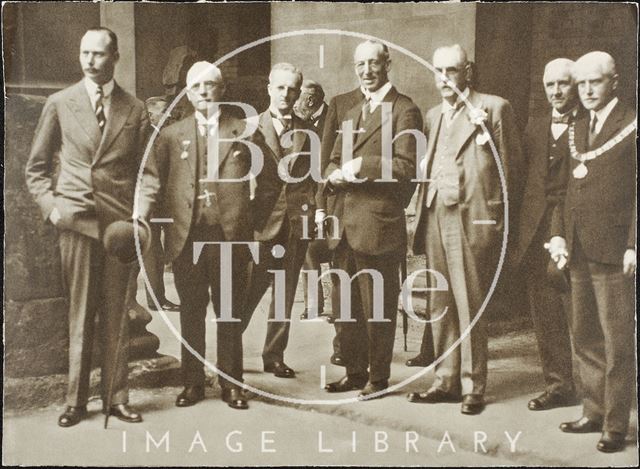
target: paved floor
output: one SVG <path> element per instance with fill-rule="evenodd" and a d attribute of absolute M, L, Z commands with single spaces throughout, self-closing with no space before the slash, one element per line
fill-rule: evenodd
<path fill-rule="evenodd" d="M 131 402 L 144 413 L 143 424 L 127 425 L 112 418 L 109 430 L 103 430 L 98 401 L 90 403 L 91 417 L 73 428 L 61 429 L 55 424 L 61 405 L 19 414 L 4 414 L 3 460 L 5 464 L 148 465 L 454 465 L 636 466 L 638 462 L 636 410 L 633 414 L 627 449 L 620 453 L 608 456 L 595 450 L 599 434 L 569 435 L 558 431 L 559 422 L 580 417 L 580 406 L 541 412 L 527 411 L 526 402 L 543 388 L 533 334 L 520 332 L 503 334 L 490 340 L 488 407 L 480 416 L 465 416 L 460 413 L 458 404 L 425 405 L 407 403 L 406 392 L 427 389 L 432 379 L 431 371 L 404 367 L 404 361 L 415 354 L 419 346 L 420 327 L 412 324 L 408 337 L 409 352 L 402 351 L 402 330 L 398 327 L 392 371 L 392 386 L 413 379 L 382 399 L 365 402 L 337 402 L 355 398 L 356 392 L 335 396 L 322 391 L 322 383 L 342 377 L 343 369 L 329 364 L 333 327 L 323 321 L 299 321 L 302 302 L 296 302 L 290 342 L 286 356 L 287 363 L 298 372 L 295 380 L 278 379 L 261 371 L 261 351 L 265 333 L 267 300 L 265 296 L 245 336 L 245 380 L 256 392 L 248 411 L 234 411 L 220 401 L 218 389 L 210 389 L 206 400 L 191 408 L 179 409 L 172 404 L 180 388 L 171 386 L 131 390 Z M 147 328 L 161 338 L 161 354 L 179 356 L 179 342 L 158 313 Z M 215 323 L 208 320 L 208 361 L 215 363 Z M 170 313 L 168 321 L 179 329 L 178 313 Z M 177 300 L 168 276 L 170 299 Z M 264 393 L 271 394 L 279 399 L 265 397 Z"/>

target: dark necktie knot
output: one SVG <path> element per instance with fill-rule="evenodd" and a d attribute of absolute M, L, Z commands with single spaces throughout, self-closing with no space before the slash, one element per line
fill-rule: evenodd
<path fill-rule="evenodd" d="M 569 114 L 563 114 L 565 115 L 556 116 L 552 116 L 552 124 L 564 124 L 568 125 L 571 121 L 571 115 Z"/>

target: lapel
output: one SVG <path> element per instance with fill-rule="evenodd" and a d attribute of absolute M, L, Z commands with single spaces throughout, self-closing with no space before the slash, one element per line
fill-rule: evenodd
<path fill-rule="evenodd" d="M 307 135 L 303 132 L 294 132 L 291 152 L 294 156 L 291 160 L 289 164 L 289 168 L 291 169 L 300 156 L 299 153 L 302 149 L 307 139 Z M 292 122 L 294 130 L 305 129 L 305 127 L 300 119 L 296 116 L 292 115 L 293 122 Z"/>
<path fill-rule="evenodd" d="M 429 176 L 434 154 L 435 156 L 435 151 L 437 140 L 442 122 L 442 105 L 439 105 L 436 109 L 438 111 L 433 111 L 433 115 L 431 118 L 429 135 L 427 135 L 428 140 L 427 153 L 426 152 L 427 161 L 425 179 Z"/>
<path fill-rule="evenodd" d="M 546 117 L 537 119 L 533 127 L 533 135 L 531 140 L 535 146 L 530 157 L 535 168 L 535 170 L 541 177 L 546 178 L 548 167 L 548 157 L 550 140 L 551 126 L 551 112 Z"/>
<path fill-rule="evenodd" d="M 590 119 L 590 115 L 587 111 L 580 116 L 577 116 L 575 123 L 575 140 L 576 150 L 580 153 L 584 153 L 588 151 L 588 140 Z M 579 163 L 573 158 L 571 158 L 573 167 Z"/>
<path fill-rule="evenodd" d="M 600 147 L 617 134 L 622 129 L 623 125 L 624 110 L 619 101 L 614 107 L 607 118 L 599 134 L 597 135 L 593 145 L 593 149 Z"/>
<path fill-rule="evenodd" d="M 478 130 L 482 130 L 482 128 L 472 123 L 469 117 L 470 107 L 465 103 L 459 114 L 451 125 L 457 127 L 456 132 L 452 132 L 450 136 L 451 139 L 449 143 L 455 150 L 456 158 L 459 157 L 462 149 L 471 136 Z M 482 102 L 479 95 L 470 89 L 468 100 L 476 109 L 482 109 Z"/>
<path fill-rule="evenodd" d="M 191 115 L 181 121 L 181 128 L 178 133 L 179 139 L 177 143 L 180 150 L 177 155 L 179 159 L 178 165 L 183 165 L 185 161 L 189 167 L 191 173 L 192 179 L 196 179 L 198 137 L 197 128 L 197 124 L 194 116 Z M 182 160 L 181 156 L 185 148 L 188 154 L 186 160 Z M 183 145 L 183 142 L 189 142 L 187 145 Z"/>
<path fill-rule="evenodd" d="M 68 106 L 71 110 L 79 125 L 88 137 L 94 148 L 98 148 L 100 144 L 102 135 L 98 126 L 97 120 L 87 92 L 82 79 L 73 88 L 72 93 L 68 101 Z"/>
<path fill-rule="evenodd" d="M 109 148 L 120 132 L 124 124 L 128 118 L 132 108 L 132 104 L 128 102 L 124 92 L 116 83 L 112 91 L 110 108 L 101 142 L 95 157 L 95 161 L 99 160 Z"/>
<path fill-rule="evenodd" d="M 218 167 L 220 168 L 227 157 L 231 152 L 233 144 L 232 138 L 237 136 L 237 130 L 233 128 L 231 119 L 223 112 L 220 113 L 218 132 L 219 139 L 227 139 L 227 141 L 218 141 L 218 157 L 219 155 Z"/>
<path fill-rule="evenodd" d="M 277 163 L 281 157 L 281 150 L 278 137 L 273 124 L 270 112 L 268 109 L 260 115 L 259 124 L 259 129 L 265 140 L 265 142 L 270 149 L 272 154 L 275 158 Z"/>
<path fill-rule="evenodd" d="M 383 125 L 383 118 L 387 120 L 392 118 L 392 113 L 384 116 L 382 114 L 382 103 L 389 103 L 393 106 L 398 96 L 396 88 L 392 86 L 388 93 L 372 114 L 366 119 L 364 123 L 361 122 L 362 112 L 362 102 L 359 102 L 349 111 L 346 120 L 352 119 L 354 123 L 358 123 L 362 124 L 361 127 L 366 131 L 356 134 L 353 150 L 354 152 L 364 145 Z"/>

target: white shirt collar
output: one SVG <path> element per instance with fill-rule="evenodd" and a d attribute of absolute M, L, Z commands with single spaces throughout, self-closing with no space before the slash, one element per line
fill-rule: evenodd
<path fill-rule="evenodd" d="M 462 97 L 458 96 L 456 100 L 454 105 L 451 105 L 448 101 L 443 99 L 442 112 L 444 115 L 447 111 L 452 110 L 456 111 L 460 109 L 460 103 L 464 102 L 462 98 L 467 99 L 469 95 L 470 90 L 468 86 L 462 93 Z"/>
<path fill-rule="evenodd" d="M 311 119 L 314 120 L 316 120 L 322 113 L 325 107 L 325 103 L 323 102 L 319 108 L 311 115 Z"/>
<path fill-rule="evenodd" d="M 609 103 L 598 111 L 590 110 L 590 121 L 592 121 L 594 116 L 597 116 L 597 121 L 595 129 L 596 133 L 600 133 L 608 117 L 618 102 L 618 98 L 614 97 Z"/>
<path fill-rule="evenodd" d="M 372 113 L 375 109 L 384 99 L 393 86 L 391 82 L 387 82 L 387 83 L 374 92 L 370 92 L 364 88 L 363 91 L 365 95 L 365 99 L 370 100 L 370 109 Z"/>
<path fill-rule="evenodd" d="M 91 98 L 97 97 L 97 93 L 98 85 L 94 81 L 89 78 L 85 77 L 84 82 L 85 88 Z M 108 99 L 111 95 L 114 88 L 115 82 L 113 78 L 110 81 L 102 85 L 103 95 L 103 99 Z"/>
<path fill-rule="evenodd" d="M 568 111 L 565 113 L 561 113 L 554 108 L 552 108 L 552 116 L 555 117 L 562 117 L 566 115 L 571 114 L 575 117 L 577 113 L 578 109 L 578 106 L 575 106 L 574 108 L 569 111 Z"/>
<path fill-rule="evenodd" d="M 210 132 L 212 132 L 218 127 L 219 123 L 220 110 L 219 110 L 207 119 L 201 112 L 196 110 L 194 114 L 195 118 L 201 135 L 204 136 L 204 132 L 206 131 L 206 127 L 211 127 Z"/>

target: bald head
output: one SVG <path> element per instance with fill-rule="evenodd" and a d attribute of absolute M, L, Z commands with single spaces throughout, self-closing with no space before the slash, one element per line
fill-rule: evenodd
<path fill-rule="evenodd" d="M 574 62 L 565 58 L 558 58 L 549 62 L 545 67 L 543 78 L 543 83 L 548 101 L 555 110 L 563 114 L 573 109 L 577 104 L 578 96 L 572 73 L 573 73 Z"/>
<path fill-rule="evenodd" d="M 608 104 L 615 95 L 618 83 L 618 78 L 615 61 L 612 56 L 605 52 L 599 51 L 593 51 L 584 55 L 577 60 L 574 67 L 574 77 L 578 87 L 579 96 L 584 107 L 589 110 L 598 111 Z"/>
<path fill-rule="evenodd" d="M 190 101 L 195 109 L 203 113 L 207 113 L 217 107 L 214 104 L 220 102 L 225 89 L 222 74 L 218 67 L 206 61 L 201 61 L 193 64 L 189 70 L 186 77 L 187 94 Z"/>
<path fill-rule="evenodd" d="M 318 82 L 309 79 L 305 79 L 302 84 L 300 95 L 294 106 L 295 113 L 303 120 L 309 120 L 320 107 L 323 103 L 325 94 L 323 88 Z"/>

